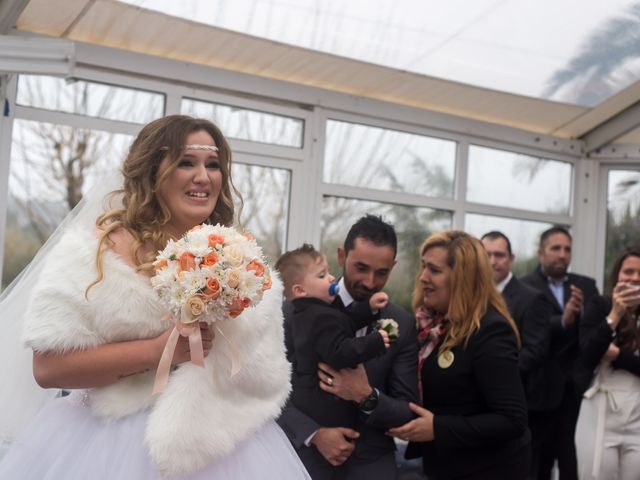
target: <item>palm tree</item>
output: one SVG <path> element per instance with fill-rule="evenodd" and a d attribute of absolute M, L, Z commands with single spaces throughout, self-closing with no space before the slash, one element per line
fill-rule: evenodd
<path fill-rule="evenodd" d="M 571 101 L 579 105 L 593 106 L 637 79 L 638 74 L 625 68 L 629 63 L 640 56 L 640 3 L 636 2 L 619 16 L 606 20 L 603 25 L 589 36 L 576 56 L 563 68 L 555 72 L 548 81 L 542 97 L 551 98 L 558 94 L 560 90 L 572 90 Z"/>

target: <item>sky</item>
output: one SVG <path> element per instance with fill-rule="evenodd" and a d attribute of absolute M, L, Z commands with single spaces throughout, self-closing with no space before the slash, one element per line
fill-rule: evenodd
<path fill-rule="evenodd" d="M 181 0 L 121 0 L 126 3 L 203 23 L 285 43 L 395 68 L 516 94 L 592 106 L 640 78 L 640 53 L 624 56 L 619 29 L 613 29 L 610 34 L 594 39 L 614 19 L 629 19 L 632 25 L 640 21 L 640 2 L 636 0 L 446 0 Z M 586 68 L 557 88 L 551 88 L 552 78 L 583 52 L 591 52 Z M 628 29 L 627 40 L 636 41 L 636 28 Z M 591 68 L 592 64 L 607 65 L 612 62 L 611 69 Z M 621 57 L 613 63 L 611 56 Z M 636 5 L 635 15 L 630 9 Z"/>

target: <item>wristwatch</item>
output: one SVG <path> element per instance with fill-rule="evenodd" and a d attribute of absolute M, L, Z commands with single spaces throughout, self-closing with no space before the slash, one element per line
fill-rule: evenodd
<path fill-rule="evenodd" d="M 372 388 L 372 392 L 366 397 L 358 404 L 359 409 L 365 412 L 369 412 L 374 410 L 377 406 L 378 402 L 378 391 L 374 388 Z"/>

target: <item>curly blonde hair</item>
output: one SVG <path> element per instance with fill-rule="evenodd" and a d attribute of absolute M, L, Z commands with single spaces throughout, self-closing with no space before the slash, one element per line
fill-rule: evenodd
<path fill-rule="evenodd" d="M 98 278 L 87 287 L 86 292 L 104 278 L 103 259 L 105 250 L 114 246 L 113 241 L 109 238 L 110 234 L 121 228 L 125 229 L 133 236 L 132 254 L 139 271 L 149 271 L 156 251 L 163 249 L 170 237 L 163 230 L 171 218 L 169 208 L 157 192 L 160 186 L 177 167 L 188 135 L 195 132 L 204 131 L 210 134 L 218 148 L 218 155 L 222 177 L 222 184 L 216 205 L 207 222 L 213 224 L 231 225 L 234 220 L 233 194 L 237 197 L 241 207 L 242 203 L 241 196 L 234 186 L 231 177 L 231 149 L 219 128 L 206 119 L 199 119 L 183 115 L 170 115 L 151 122 L 144 126 L 132 144 L 121 169 L 124 180 L 123 188 L 111 194 L 122 198 L 122 206 L 108 211 L 97 218 L 96 225 L 100 231 L 96 262 Z M 164 157 L 169 157 L 169 167 L 159 176 L 159 166 Z M 148 247 L 145 255 L 142 250 L 143 246 Z"/>
<path fill-rule="evenodd" d="M 450 230 L 433 234 L 426 239 L 419 251 L 421 257 L 429 250 L 436 247 L 444 248 L 448 255 L 448 264 L 452 271 L 450 279 L 450 300 L 447 314 L 450 325 L 440 350 L 442 352 L 464 343 L 465 349 L 470 338 L 480 327 L 480 320 L 490 306 L 506 319 L 516 337 L 517 348 L 520 348 L 520 336 L 516 325 L 510 314 L 502 296 L 495 287 L 487 254 L 481 242 L 474 237 L 462 231 Z M 412 303 L 415 312 L 424 305 L 424 294 L 419 280 L 425 267 L 421 267 L 417 274 Z"/>

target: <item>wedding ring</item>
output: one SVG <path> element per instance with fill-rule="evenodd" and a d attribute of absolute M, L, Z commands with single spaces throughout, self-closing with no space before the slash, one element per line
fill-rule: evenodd
<path fill-rule="evenodd" d="M 332 386 L 333 384 L 333 379 L 330 377 L 328 377 L 327 382 L 326 380 L 327 385 Z"/>

